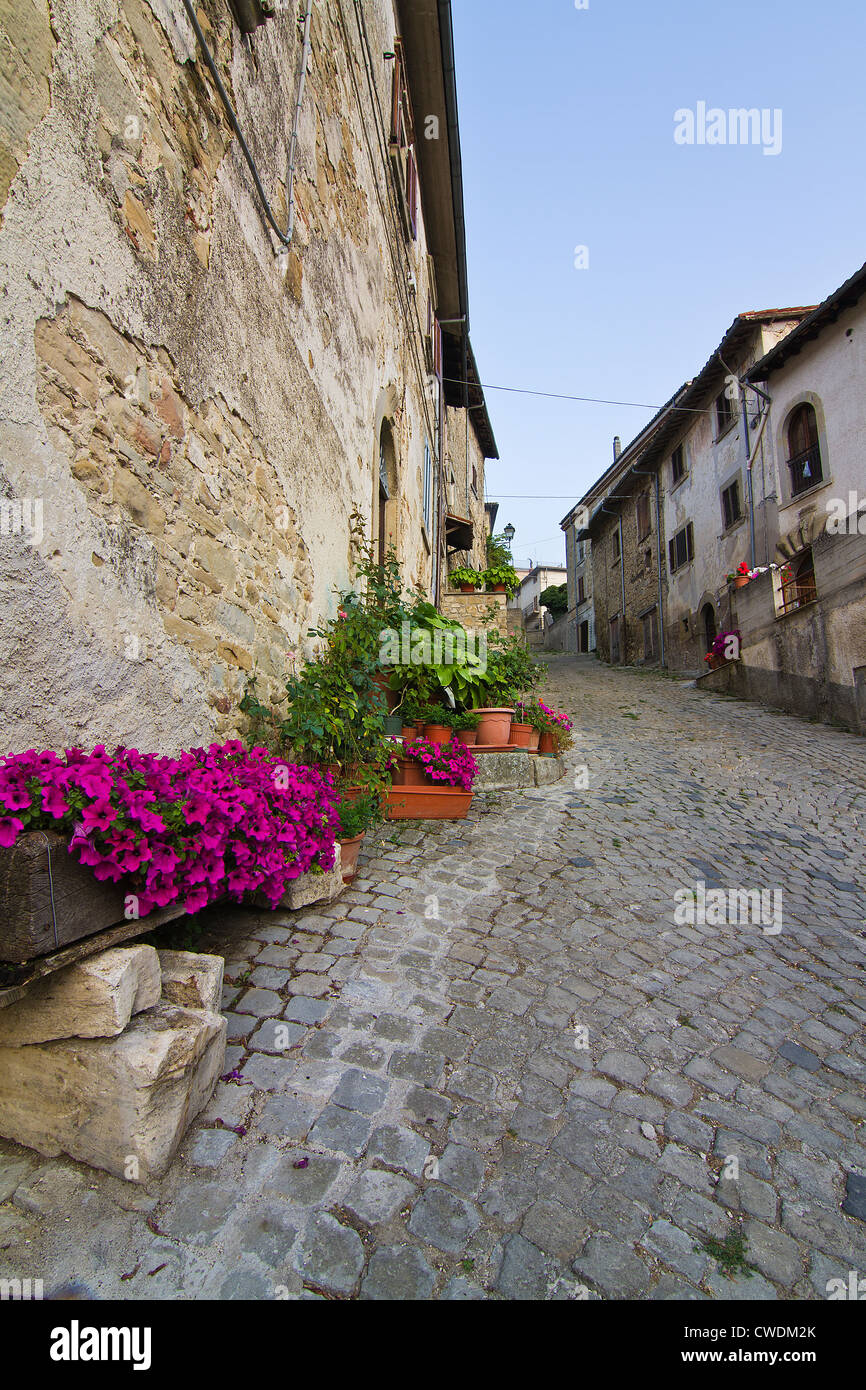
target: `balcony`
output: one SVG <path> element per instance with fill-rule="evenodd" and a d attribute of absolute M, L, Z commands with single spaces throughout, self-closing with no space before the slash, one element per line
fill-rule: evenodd
<path fill-rule="evenodd" d="M 796 496 L 820 482 L 823 477 L 819 444 L 817 442 L 809 448 L 787 460 L 790 471 L 792 495 Z"/>

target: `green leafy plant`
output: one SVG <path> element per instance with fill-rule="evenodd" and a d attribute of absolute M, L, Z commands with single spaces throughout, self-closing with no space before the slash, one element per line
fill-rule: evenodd
<path fill-rule="evenodd" d="M 701 1247 L 695 1247 L 697 1251 L 701 1249 L 716 1260 L 724 1277 L 732 1280 L 737 1273 L 747 1278 L 751 1278 L 754 1272 L 753 1267 L 746 1261 L 746 1239 L 741 1230 L 731 1230 L 723 1240 L 711 1237 L 704 1241 Z"/>
<path fill-rule="evenodd" d="M 343 801 L 339 808 L 339 826 L 338 839 L 349 839 L 367 831 L 374 825 L 379 823 L 381 818 L 380 809 L 375 796 L 368 794 L 351 801 Z"/>
<path fill-rule="evenodd" d="M 470 731 L 477 729 L 480 719 L 480 715 L 477 711 L 471 710 L 466 710 L 454 714 L 453 721 L 451 726 L 455 732 Z"/>
<path fill-rule="evenodd" d="M 500 564 L 509 565 L 513 564 L 513 558 L 510 546 L 504 534 L 488 536 L 486 542 L 486 558 L 488 566 Z"/>
<path fill-rule="evenodd" d="M 513 565 L 509 562 L 505 563 L 498 562 L 487 566 L 489 567 L 483 572 L 483 578 L 488 590 L 497 585 L 503 585 L 506 592 L 511 598 L 516 593 L 520 583 Z"/>
<path fill-rule="evenodd" d="M 457 566 L 450 572 L 449 577 L 452 586 L 456 588 L 462 585 L 472 585 L 478 588 L 483 581 L 482 572 L 471 568 L 467 566 Z"/>
<path fill-rule="evenodd" d="M 436 725 L 450 729 L 454 729 L 455 711 L 451 707 L 440 704 L 431 704 L 423 708 L 421 715 L 426 725 Z"/>

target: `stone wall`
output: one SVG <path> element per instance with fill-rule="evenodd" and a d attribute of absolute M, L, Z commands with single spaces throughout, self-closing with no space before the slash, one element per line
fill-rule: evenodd
<path fill-rule="evenodd" d="M 469 631 L 478 631 L 495 628 L 504 634 L 508 630 L 507 613 L 507 599 L 505 594 L 487 593 L 464 594 L 459 592 L 448 592 L 442 595 L 440 602 L 440 610 L 445 617 L 458 621 Z"/>
<path fill-rule="evenodd" d="M 422 215 L 413 241 L 393 214 L 357 28 L 343 29 L 339 4 L 326 0 L 313 6 L 312 53 L 300 125 L 296 231 L 292 249 L 281 263 L 244 161 L 181 6 L 158 0 L 55 0 L 29 0 L 0 7 L 5 70 L 0 128 L 0 271 L 6 288 L 0 336 L 0 487 L 8 501 L 0 543 L 0 584 L 5 618 L 1 640 L 3 747 L 124 742 L 166 751 L 238 730 L 237 700 L 250 673 L 259 675 L 263 694 L 277 692 L 290 655 L 309 656 L 308 628 L 335 610 L 334 588 L 351 584 L 348 516 L 356 507 L 375 525 L 380 424 L 387 418 L 395 439 L 397 490 L 387 523 L 410 582 L 431 588 L 432 561 L 422 522 L 424 441 L 437 438 L 421 328 L 411 317 L 410 270 L 422 320 L 432 288 Z M 198 14 L 281 227 L 287 218 L 287 123 L 296 98 L 301 39 L 293 8 L 286 6 L 244 43 L 226 5 L 204 0 Z M 380 56 L 394 47 L 395 19 L 392 0 L 372 0 L 364 6 L 380 109 L 390 111 L 390 67 Z"/>

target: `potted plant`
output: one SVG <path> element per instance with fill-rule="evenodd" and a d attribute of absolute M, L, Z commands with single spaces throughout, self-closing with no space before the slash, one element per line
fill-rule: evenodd
<path fill-rule="evenodd" d="M 709 656 L 715 658 L 715 664 L 710 661 L 710 669 L 715 669 L 733 659 L 738 659 L 741 641 L 741 632 L 737 629 L 720 631 L 715 638 Z"/>
<path fill-rule="evenodd" d="M 466 566 L 458 566 L 450 572 L 449 578 L 453 588 L 458 588 L 464 593 L 473 593 L 479 588 L 483 581 L 482 572 Z"/>
<path fill-rule="evenodd" d="M 341 847 L 341 870 L 344 884 L 349 884 L 356 877 L 358 859 L 361 846 L 367 831 L 380 817 L 377 813 L 376 799 L 368 794 L 351 801 L 344 800 L 339 808 L 339 824 L 337 839 Z"/>
<path fill-rule="evenodd" d="M 545 668 L 533 659 L 525 643 L 515 636 L 502 637 L 498 632 L 493 632 L 488 642 L 486 669 L 471 688 L 468 702 L 480 715 L 477 736 L 477 746 L 508 748 L 517 695 L 532 690 L 540 681 Z"/>
<path fill-rule="evenodd" d="M 477 730 L 480 717 L 478 710 L 468 710 L 455 714 L 452 726 L 457 740 L 469 747 L 474 746 L 477 738 Z"/>
<path fill-rule="evenodd" d="M 428 705 L 423 711 L 424 726 L 423 737 L 433 744 L 446 744 L 451 740 L 453 727 L 454 711 L 450 708 L 443 705 Z"/>
<path fill-rule="evenodd" d="M 571 734 L 573 725 L 566 715 L 552 709 L 539 700 L 538 708 L 544 722 L 539 743 L 539 753 L 544 756 L 557 757 L 573 744 Z"/>
<path fill-rule="evenodd" d="M 404 746 L 406 761 L 415 766 L 420 775 L 420 785 L 405 784 L 393 787 L 388 796 L 388 817 L 412 819 L 461 819 L 466 816 L 473 796 L 472 787 L 477 771 L 477 764 L 470 750 L 457 740 L 442 746 L 420 739 Z"/>
<path fill-rule="evenodd" d="M 746 586 L 750 582 L 751 573 L 749 565 L 744 561 L 738 565 L 734 580 L 736 589 Z"/>
<path fill-rule="evenodd" d="M 505 593 L 512 598 L 520 585 L 513 565 L 499 561 L 490 564 L 483 574 L 483 579 L 488 590 L 492 592 Z"/>
<path fill-rule="evenodd" d="M 529 749 L 533 730 L 533 726 L 527 716 L 527 707 L 523 701 L 518 701 L 511 724 L 509 742 L 511 746 Z"/>

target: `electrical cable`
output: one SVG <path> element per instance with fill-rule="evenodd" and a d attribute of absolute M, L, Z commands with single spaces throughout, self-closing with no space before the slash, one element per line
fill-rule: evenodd
<path fill-rule="evenodd" d="M 483 390 L 493 390 L 582 403 L 591 403 L 638 408 L 658 411 L 666 407 L 652 404 L 596 398 L 557 393 L 478 382 L 468 383 Z M 705 414 L 707 409 L 695 407 L 669 406 L 670 414 L 675 412 Z M 461 379 L 444 377 L 443 380 L 453 384 L 466 385 Z"/>
<path fill-rule="evenodd" d="M 289 246 L 291 238 L 281 231 L 264 190 L 255 161 L 247 145 L 236 115 L 200 26 L 191 0 L 182 0 L 184 7 L 193 27 L 202 50 L 205 62 L 211 74 L 228 115 L 231 126 L 239 141 L 243 153 L 251 173 L 268 222 L 282 245 Z"/>

